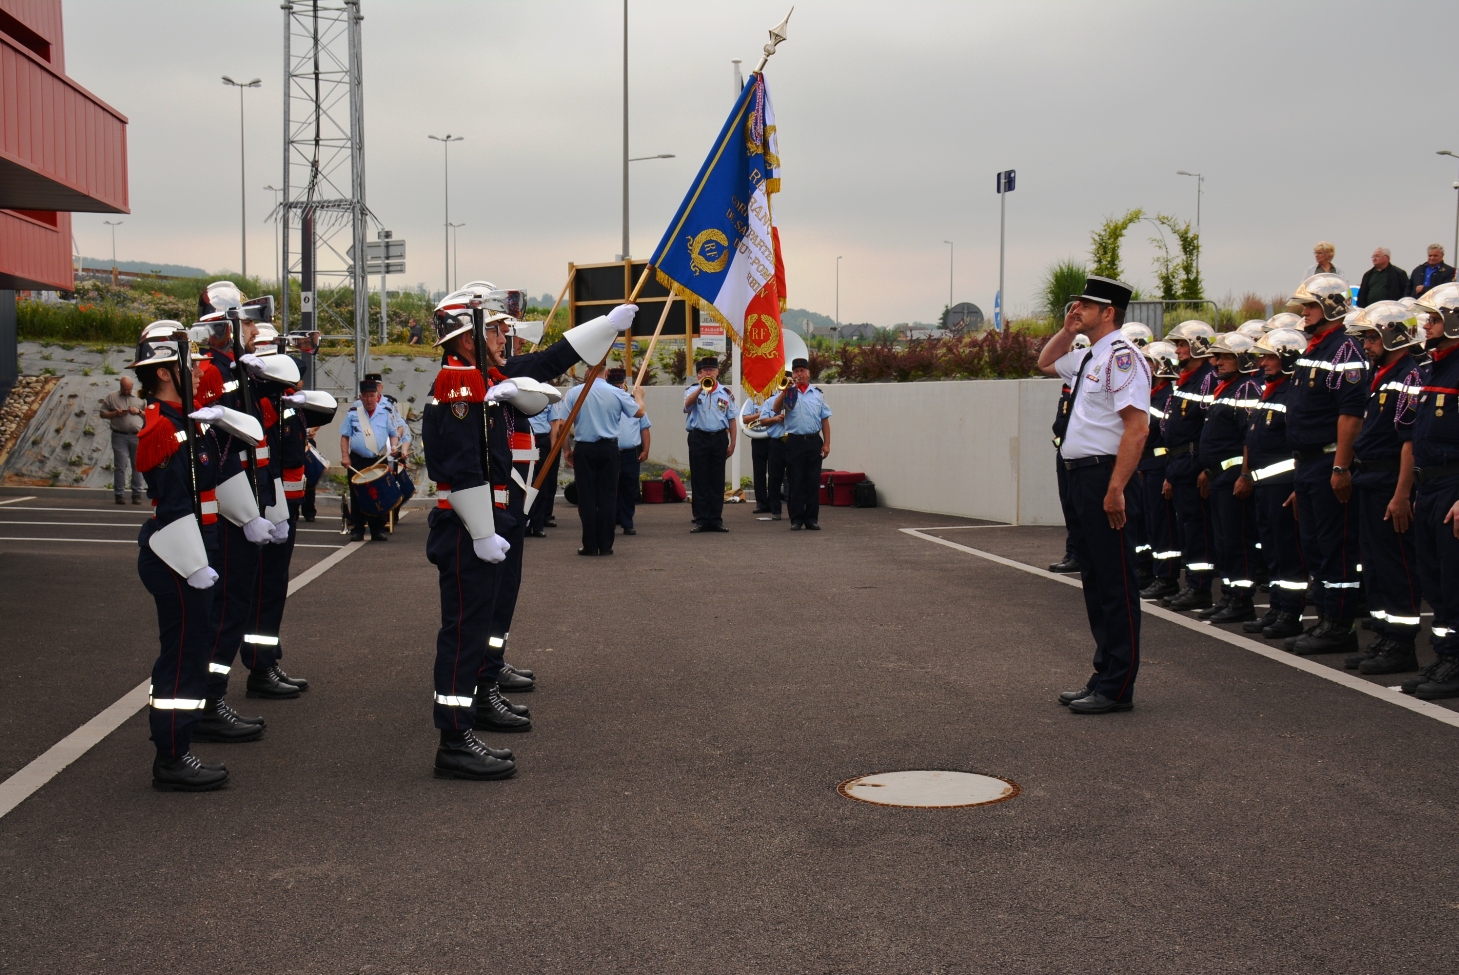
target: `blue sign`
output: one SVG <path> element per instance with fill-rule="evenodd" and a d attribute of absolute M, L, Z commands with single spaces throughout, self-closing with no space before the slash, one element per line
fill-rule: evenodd
<path fill-rule="evenodd" d="M 1000 195 L 1005 192 L 1011 192 L 1015 189 L 1016 175 L 1016 171 L 1012 170 L 997 173 L 997 191 Z"/>
<path fill-rule="evenodd" d="M 1001 292 L 995 292 L 994 311 L 994 325 L 995 331 L 1001 332 Z"/>

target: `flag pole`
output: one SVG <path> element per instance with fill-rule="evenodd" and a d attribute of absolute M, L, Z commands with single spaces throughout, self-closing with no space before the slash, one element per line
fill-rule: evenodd
<path fill-rule="evenodd" d="M 550 329 L 552 320 L 558 308 L 561 304 L 573 282 L 575 275 L 575 265 L 570 263 L 569 268 L 569 275 L 567 280 L 557 299 L 554 303 L 544 325 L 544 335 L 547 329 Z"/>
<path fill-rule="evenodd" d="M 639 388 L 649 366 L 656 343 L 659 338 L 673 303 L 673 295 L 671 290 L 665 301 L 665 305 L 652 336 L 638 373 L 634 383 L 635 390 Z"/>

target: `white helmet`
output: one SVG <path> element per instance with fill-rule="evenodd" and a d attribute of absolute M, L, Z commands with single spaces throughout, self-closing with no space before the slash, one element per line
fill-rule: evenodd
<path fill-rule="evenodd" d="M 1449 282 L 1430 289 L 1417 299 L 1414 307 L 1416 312 L 1440 315 L 1444 323 L 1444 338 L 1459 338 L 1459 283 Z"/>
<path fill-rule="evenodd" d="M 1143 323 L 1137 322 L 1128 322 L 1121 326 L 1121 334 L 1125 341 L 1139 349 L 1144 349 L 1154 338 L 1151 329 Z"/>
<path fill-rule="evenodd" d="M 1254 340 L 1268 330 L 1268 323 L 1264 320 L 1250 320 L 1240 325 L 1236 330 L 1239 333 L 1250 337 Z"/>
<path fill-rule="evenodd" d="M 1294 373 L 1297 360 L 1305 351 L 1309 342 L 1303 333 L 1294 328 L 1276 328 L 1269 331 L 1258 340 L 1253 351 L 1258 355 L 1268 354 L 1277 356 L 1281 362 L 1281 371 L 1289 375 Z"/>
<path fill-rule="evenodd" d="M 1346 334 L 1358 337 L 1374 333 L 1382 339 L 1384 351 L 1394 351 L 1398 349 L 1418 345 L 1420 341 L 1419 333 L 1413 319 L 1414 313 L 1401 302 L 1396 301 L 1379 301 L 1357 310 L 1351 321 L 1346 320 Z"/>
<path fill-rule="evenodd" d="M 1072 348 L 1078 350 L 1090 348 L 1091 343 L 1088 337 L 1082 334 L 1077 334 L 1072 343 Z"/>
<path fill-rule="evenodd" d="M 1142 351 L 1152 365 L 1152 374 L 1159 378 L 1174 379 L 1179 375 L 1179 360 L 1174 345 L 1166 340 L 1150 342 Z"/>
<path fill-rule="evenodd" d="M 1237 361 L 1237 370 L 1241 373 L 1252 373 L 1257 367 L 1256 356 L 1253 351 L 1255 347 L 1255 339 L 1239 332 L 1219 333 L 1210 344 L 1211 354 L 1224 353 L 1234 355 Z"/>
<path fill-rule="evenodd" d="M 1289 312 L 1279 312 L 1267 321 L 1267 331 L 1283 328 L 1299 330 L 1302 328 L 1302 316 Z"/>
<path fill-rule="evenodd" d="M 1188 344 L 1192 358 L 1204 358 L 1209 356 L 1211 342 L 1215 335 L 1215 331 L 1207 322 L 1196 320 L 1189 320 L 1181 323 L 1167 334 L 1166 339 L 1171 342 L 1184 341 Z"/>
<path fill-rule="evenodd" d="M 1350 286 L 1343 278 L 1336 274 L 1322 273 L 1311 276 L 1303 281 L 1289 301 L 1289 305 L 1317 304 L 1321 307 L 1325 321 L 1334 321 L 1342 319 L 1351 308 L 1352 298 Z"/>

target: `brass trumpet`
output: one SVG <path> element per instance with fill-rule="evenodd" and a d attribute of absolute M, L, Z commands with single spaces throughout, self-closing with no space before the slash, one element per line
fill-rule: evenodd
<path fill-rule="evenodd" d="M 710 377 L 705 377 L 700 384 L 703 391 L 712 392 L 716 385 L 716 380 Z"/>
<path fill-rule="evenodd" d="M 790 375 L 782 375 L 782 376 L 777 386 L 777 390 L 785 390 L 790 386 L 792 381 Z"/>

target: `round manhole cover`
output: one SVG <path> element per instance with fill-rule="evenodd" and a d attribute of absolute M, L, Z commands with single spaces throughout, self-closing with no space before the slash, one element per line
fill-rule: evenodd
<path fill-rule="evenodd" d="M 953 808 L 986 805 L 1012 799 L 1020 793 L 1020 787 L 1010 780 L 980 774 L 942 770 L 911 770 L 865 775 L 846 780 L 838 785 L 837 791 L 846 798 L 878 805 L 923 808 Z"/>

